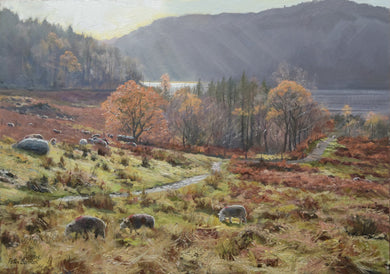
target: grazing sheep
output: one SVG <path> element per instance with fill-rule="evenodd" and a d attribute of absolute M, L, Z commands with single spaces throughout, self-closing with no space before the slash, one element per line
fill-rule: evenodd
<path fill-rule="evenodd" d="M 224 222 L 225 220 L 225 218 L 229 218 L 230 223 L 232 223 L 231 218 L 234 217 L 238 218 L 240 219 L 240 223 L 241 225 L 243 220 L 246 224 L 246 211 L 244 207 L 240 205 L 231 205 L 233 206 L 229 206 L 222 208 L 218 214 L 220 222 Z"/>
<path fill-rule="evenodd" d="M 42 115 L 41 118 L 43 119 L 47 119 L 50 118 L 46 115 Z"/>
<path fill-rule="evenodd" d="M 15 124 L 13 123 L 8 123 L 6 124 L 10 127 L 15 127 Z"/>
<path fill-rule="evenodd" d="M 45 138 L 40 134 L 30 134 L 28 135 L 27 135 L 23 138 L 25 139 L 30 138 L 34 138 L 43 140 Z"/>
<path fill-rule="evenodd" d="M 85 139 L 80 139 L 79 144 L 80 145 L 87 145 L 88 143 L 89 142 Z"/>
<path fill-rule="evenodd" d="M 88 135 L 90 134 L 90 131 L 82 130 L 81 131 L 82 133 Z"/>
<path fill-rule="evenodd" d="M 51 138 L 49 142 L 50 142 L 50 144 L 54 146 L 55 144 L 56 146 L 57 140 L 56 138 Z"/>
<path fill-rule="evenodd" d="M 53 132 L 59 134 L 61 133 L 61 130 L 53 129 Z"/>
<path fill-rule="evenodd" d="M 92 138 L 92 143 L 98 145 L 105 147 L 107 147 L 108 143 L 105 139 L 98 138 L 94 137 L 96 138 Z"/>
<path fill-rule="evenodd" d="M 135 140 L 133 136 L 130 136 L 118 135 L 117 138 L 118 141 L 129 142 L 134 142 Z"/>
<path fill-rule="evenodd" d="M 33 123 L 28 123 L 29 126 L 33 126 Z"/>
<path fill-rule="evenodd" d="M 66 236 L 74 232 L 76 233 L 75 238 L 77 239 L 78 234 L 83 234 L 85 239 L 87 240 L 88 238 L 88 232 L 93 232 L 95 235 L 95 239 L 100 235 L 104 238 L 105 238 L 105 234 L 106 224 L 100 219 L 95 217 L 87 216 L 80 216 L 66 226 L 65 233 Z"/>
<path fill-rule="evenodd" d="M 108 137 L 112 139 L 113 137 L 114 139 L 114 135 L 112 134 L 108 134 Z"/>
<path fill-rule="evenodd" d="M 96 134 L 92 135 L 92 138 L 96 138 L 94 137 L 99 138 L 100 138 L 100 134 Z"/>
<path fill-rule="evenodd" d="M 133 214 L 123 219 L 122 223 L 120 224 L 120 228 L 121 230 L 126 228 L 127 226 L 130 230 L 130 234 L 134 228 L 135 231 L 141 227 L 141 226 L 145 226 L 150 228 L 154 228 L 155 220 L 153 216 L 146 214 Z"/>

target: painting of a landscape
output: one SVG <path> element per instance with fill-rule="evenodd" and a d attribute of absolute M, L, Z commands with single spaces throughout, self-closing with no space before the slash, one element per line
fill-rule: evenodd
<path fill-rule="evenodd" d="M 322 273 L 390 273 L 390 227 L 390 2 L 382 0 L 277 0 L 273 1 L 171 0 L 0 0 L 0 273 Z"/>

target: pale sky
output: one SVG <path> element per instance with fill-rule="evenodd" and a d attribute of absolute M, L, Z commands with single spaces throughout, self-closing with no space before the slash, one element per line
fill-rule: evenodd
<path fill-rule="evenodd" d="M 75 32 L 88 34 L 98 39 L 109 39 L 122 36 L 142 26 L 147 25 L 160 18 L 170 16 L 179 16 L 187 14 L 217 14 L 227 12 L 243 13 L 252 12 L 258 12 L 267 9 L 294 5 L 304 1 L 302 0 L 0 0 L 0 9 L 7 8 L 17 13 L 22 20 L 30 18 L 36 18 L 40 20 L 46 20 L 51 23 L 59 24 L 66 29 L 70 24 Z M 383 6 L 390 8 L 390 0 L 357 0 L 354 2 L 370 4 L 376 6 Z"/>

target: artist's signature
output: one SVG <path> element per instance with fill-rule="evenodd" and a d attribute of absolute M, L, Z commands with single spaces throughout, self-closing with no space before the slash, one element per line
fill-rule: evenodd
<path fill-rule="evenodd" d="M 30 255 L 19 259 L 17 258 L 9 258 L 8 263 L 9 264 L 36 264 L 40 258 L 40 256 L 34 255 Z"/>

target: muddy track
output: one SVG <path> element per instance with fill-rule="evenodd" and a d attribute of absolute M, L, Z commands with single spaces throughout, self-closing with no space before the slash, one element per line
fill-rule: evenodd
<path fill-rule="evenodd" d="M 298 160 L 287 161 L 287 163 L 294 164 L 299 163 L 303 163 L 315 161 L 319 161 L 322 157 L 322 155 L 331 142 L 332 142 L 337 138 L 334 136 L 326 138 L 326 139 L 319 142 L 314 150 L 306 157 L 302 159 Z"/>

